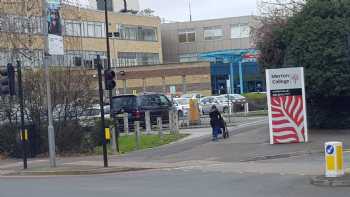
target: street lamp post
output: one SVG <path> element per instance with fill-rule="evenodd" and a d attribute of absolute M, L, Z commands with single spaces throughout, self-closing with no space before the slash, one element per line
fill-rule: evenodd
<path fill-rule="evenodd" d="M 55 166 L 56 168 L 56 163 L 55 142 L 55 134 L 53 124 L 52 110 L 51 97 L 50 77 L 48 65 L 49 50 L 48 49 L 48 26 L 46 25 L 44 28 L 45 35 L 46 39 L 45 38 L 44 55 L 43 61 L 45 72 L 46 84 L 47 92 L 47 96 L 48 116 L 48 133 L 49 149 L 50 167 L 54 168 Z M 48 7 L 47 0 L 42 0 L 43 6 L 43 11 L 42 9 L 44 24 L 47 24 L 47 10 Z"/>

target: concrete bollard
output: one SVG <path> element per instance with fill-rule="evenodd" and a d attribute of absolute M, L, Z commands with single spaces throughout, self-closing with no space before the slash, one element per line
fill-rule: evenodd
<path fill-rule="evenodd" d="M 173 132 L 173 127 L 174 129 L 173 122 L 173 110 L 170 110 L 169 113 L 169 126 L 170 132 Z"/>
<path fill-rule="evenodd" d="M 136 145 L 136 149 L 140 149 L 141 137 L 140 127 L 140 123 L 139 121 L 135 121 L 135 135 Z"/>
<path fill-rule="evenodd" d="M 159 133 L 158 133 L 160 138 L 162 139 L 163 137 L 163 129 L 162 118 L 161 117 L 157 117 L 157 124 L 159 129 Z"/>
<path fill-rule="evenodd" d="M 114 154 L 118 153 L 117 152 L 116 136 L 116 127 L 115 129 L 114 127 L 110 129 L 111 133 L 111 139 L 112 137 L 111 142 L 111 147 Z"/>
<path fill-rule="evenodd" d="M 178 113 L 175 111 L 173 111 L 173 115 L 174 121 L 173 119 L 174 125 L 174 132 L 177 133 L 179 132 L 179 122 Z"/>
<path fill-rule="evenodd" d="M 146 132 L 147 134 L 151 134 L 151 122 L 150 111 L 146 111 L 145 114 L 145 120 Z"/>
<path fill-rule="evenodd" d="M 343 151 L 343 146 L 342 142 L 326 142 L 325 145 L 325 163 L 326 161 L 325 170 L 325 176 L 328 177 L 340 177 L 344 175 L 345 174 L 344 170 Z"/>
<path fill-rule="evenodd" d="M 248 115 L 249 111 L 249 103 L 245 103 L 244 105 L 244 109 L 245 115 Z"/>
<path fill-rule="evenodd" d="M 129 135 L 129 126 L 128 117 L 128 113 L 124 113 L 123 116 L 124 129 L 124 133 L 127 135 Z"/>

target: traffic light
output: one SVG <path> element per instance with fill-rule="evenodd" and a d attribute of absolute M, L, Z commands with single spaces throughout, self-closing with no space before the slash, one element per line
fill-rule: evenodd
<path fill-rule="evenodd" d="M 108 90 L 113 90 L 116 86 L 115 78 L 116 76 L 115 72 L 112 70 L 106 70 L 104 71 L 105 85 L 105 89 Z"/>
<path fill-rule="evenodd" d="M 12 64 L 8 64 L 6 69 L 0 69 L 0 77 L 1 75 L 0 82 L 0 94 L 1 96 L 10 95 L 12 96 L 15 95 L 15 70 Z"/>

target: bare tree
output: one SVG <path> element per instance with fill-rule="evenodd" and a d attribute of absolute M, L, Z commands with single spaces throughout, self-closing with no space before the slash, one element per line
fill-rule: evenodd
<path fill-rule="evenodd" d="M 6 52 L 9 54 L 10 61 L 14 62 L 14 60 L 23 59 L 27 61 L 32 62 L 37 61 L 38 56 L 34 51 L 41 48 L 40 43 L 40 34 L 43 28 L 44 22 L 41 16 L 41 0 L 25 0 L 19 1 L 5 0 L 1 0 L 0 5 L 0 25 L 1 32 L 0 43 L 0 48 L 7 50 Z"/>
<path fill-rule="evenodd" d="M 138 14 L 142 16 L 154 16 L 155 11 L 149 8 L 147 8 L 145 9 L 140 11 Z"/>
<path fill-rule="evenodd" d="M 280 41 L 283 39 L 283 32 L 280 32 L 280 34 L 276 34 L 275 31 L 279 31 L 287 26 L 288 21 L 288 17 L 292 16 L 297 13 L 302 9 L 305 4 L 305 0 L 258 0 L 258 4 L 259 16 L 257 19 L 259 22 L 259 26 L 252 30 L 253 39 L 261 53 L 259 58 L 259 62 L 264 66 L 268 63 L 268 64 L 281 65 L 285 63 L 286 53 L 283 46 Z"/>

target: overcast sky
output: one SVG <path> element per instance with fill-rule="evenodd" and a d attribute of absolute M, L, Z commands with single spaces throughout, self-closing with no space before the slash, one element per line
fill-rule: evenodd
<path fill-rule="evenodd" d="M 256 0 L 191 0 L 192 8 L 192 20 L 198 20 L 209 19 L 227 17 L 247 15 L 256 14 Z M 156 15 L 169 21 L 184 21 L 189 20 L 189 0 L 139 0 L 141 9 L 150 8 L 156 11 Z"/>

